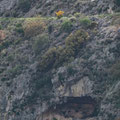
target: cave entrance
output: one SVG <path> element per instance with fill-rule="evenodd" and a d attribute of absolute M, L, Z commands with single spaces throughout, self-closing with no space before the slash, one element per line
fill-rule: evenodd
<path fill-rule="evenodd" d="M 81 97 L 64 97 L 60 98 L 60 103 L 55 105 L 56 106 L 53 106 L 49 109 L 49 113 L 51 117 L 50 118 L 47 116 L 49 116 L 48 113 L 46 117 L 48 117 L 48 118 L 45 119 L 48 120 L 53 120 L 53 118 L 56 118 L 57 120 L 61 119 L 62 116 L 62 120 L 64 117 L 64 120 L 66 119 L 67 120 L 67 118 L 77 118 L 81 119 L 82 118 L 93 117 L 95 114 L 97 106 L 97 104 L 96 100 L 89 96 L 85 96 Z"/>

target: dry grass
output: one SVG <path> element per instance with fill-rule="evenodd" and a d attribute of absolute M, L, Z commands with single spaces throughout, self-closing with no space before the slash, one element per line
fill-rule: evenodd
<path fill-rule="evenodd" d="M 32 37 L 36 35 L 40 34 L 44 32 L 46 28 L 46 24 L 44 20 L 43 19 L 39 19 L 38 18 L 34 19 L 29 19 L 25 20 L 24 24 L 23 25 L 23 26 L 25 37 Z"/>

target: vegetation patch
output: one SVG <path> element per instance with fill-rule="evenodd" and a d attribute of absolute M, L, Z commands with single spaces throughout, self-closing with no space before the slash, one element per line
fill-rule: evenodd
<path fill-rule="evenodd" d="M 73 60 L 76 55 L 78 54 L 80 49 L 84 46 L 84 42 L 88 40 L 89 38 L 89 37 L 88 33 L 83 30 L 78 30 L 75 32 L 70 34 L 65 41 L 65 47 L 59 46 L 60 47 L 55 47 L 48 49 L 48 51 L 42 56 L 40 61 L 39 66 L 40 71 L 44 71 L 48 70 L 47 71 L 52 68 L 55 67 L 55 68 L 60 66 L 66 63 L 68 63 L 72 60 Z"/>
<path fill-rule="evenodd" d="M 57 12 L 56 11 L 56 15 L 59 19 L 60 18 L 63 16 L 64 12 L 65 11 L 61 11 L 61 10 Z"/>
<path fill-rule="evenodd" d="M 26 19 L 23 25 L 23 26 L 25 37 L 29 38 L 30 37 L 37 36 L 35 35 L 41 34 L 45 31 L 46 27 L 45 19 L 44 21 L 42 18 L 38 18 L 34 19 L 35 18 L 31 19 Z"/>
<path fill-rule="evenodd" d="M 62 23 L 61 27 L 61 31 L 68 32 L 68 33 L 71 32 L 73 25 L 71 21 L 70 20 L 66 20 Z"/>
<path fill-rule="evenodd" d="M 89 18 L 90 17 L 82 17 L 84 18 L 80 18 L 80 24 L 85 27 L 89 27 L 90 26 L 92 22 Z"/>
<path fill-rule="evenodd" d="M 84 45 L 83 45 L 85 41 L 87 41 L 89 38 L 89 34 L 83 30 L 78 30 L 75 32 L 70 34 L 67 38 L 65 42 L 66 47 L 67 51 L 69 51 L 71 55 L 72 53 L 74 57 L 75 54 L 76 56 L 79 51 Z"/>
<path fill-rule="evenodd" d="M 21 23 L 20 23 L 16 24 L 16 26 L 15 31 L 20 34 L 24 35 L 24 32 L 23 27 Z"/>
<path fill-rule="evenodd" d="M 49 42 L 50 42 L 48 34 L 43 34 L 39 35 L 36 37 L 35 38 L 33 46 L 33 50 L 34 50 L 36 54 L 38 54 L 47 47 L 49 46 Z"/>

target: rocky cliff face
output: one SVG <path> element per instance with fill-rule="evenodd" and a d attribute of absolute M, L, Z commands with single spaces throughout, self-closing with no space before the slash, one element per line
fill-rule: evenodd
<path fill-rule="evenodd" d="M 120 120 L 120 45 L 120 13 L 118 12 L 119 8 L 119 1 L 96 0 L 94 1 L 70 0 L 72 1 L 65 0 L 59 1 L 54 0 L 42 1 L 38 0 L 34 1 L 22 1 L 0 0 L 0 15 L 1 13 L 0 24 L 0 120 L 77 120 Z M 61 18 L 57 18 L 54 13 L 58 10 L 64 10 L 65 14 Z M 15 18 L 17 17 L 23 17 L 21 18 Z"/>

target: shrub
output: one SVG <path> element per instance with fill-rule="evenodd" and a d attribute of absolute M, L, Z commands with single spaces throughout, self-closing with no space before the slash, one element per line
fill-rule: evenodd
<path fill-rule="evenodd" d="M 21 28 L 16 28 L 16 32 L 22 34 L 24 34 L 24 32 L 23 28 L 19 27 Z"/>
<path fill-rule="evenodd" d="M 58 67 L 63 65 L 65 63 L 69 63 L 71 59 L 70 58 L 72 57 L 72 53 L 71 55 L 67 50 L 66 47 L 64 48 L 60 46 L 57 48 L 57 53 L 56 60 L 54 64 L 54 67 Z"/>
<path fill-rule="evenodd" d="M 21 34 L 24 35 L 24 32 L 23 27 L 21 23 L 17 23 L 19 24 L 16 24 L 16 29 L 15 27 L 16 32 Z"/>
<path fill-rule="evenodd" d="M 29 19 L 25 21 L 23 25 L 25 37 L 29 37 L 27 38 L 35 36 L 39 34 L 43 33 L 46 28 L 46 24 L 45 23 L 42 19 L 38 18 L 39 19 L 35 18 L 37 19 Z"/>
<path fill-rule="evenodd" d="M 57 52 L 57 48 L 55 47 L 51 48 L 42 56 L 39 66 L 40 70 L 40 71 L 49 70 L 54 64 L 56 60 Z"/>
<path fill-rule="evenodd" d="M 76 17 L 72 16 L 68 19 L 72 22 L 75 23 L 77 21 Z"/>
<path fill-rule="evenodd" d="M 71 54 L 68 52 L 67 52 L 66 48 L 64 48 L 60 46 L 58 47 L 54 47 L 49 49 L 42 57 L 39 65 L 40 71 L 48 71 L 50 69 L 55 67 L 56 68 L 62 65 L 64 64 L 62 63 L 66 63 L 70 62 L 72 55 L 73 54 Z"/>
<path fill-rule="evenodd" d="M 44 34 L 37 36 L 35 39 L 33 46 L 33 48 L 36 54 L 39 54 L 42 50 L 48 46 L 49 42 L 49 38 L 47 34 Z"/>
<path fill-rule="evenodd" d="M 56 13 L 57 17 L 60 18 L 63 16 L 64 12 L 65 11 L 61 11 L 61 10 L 57 12 Z"/>
<path fill-rule="evenodd" d="M 18 7 L 24 12 L 26 12 L 30 9 L 31 5 L 31 1 L 29 0 L 19 0 Z"/>
<path fill-rule="evenodd" d="M 84 18 L 80 18 L 80 24 L 85 27 L 89 27 L 91 25 L 92 21 L 87 17 L 82 17 Z"/>
<path fill-rule="evenodd" d="M 51 34 L 53 30 L 53 26 L 51 25 L 49 25 L 48 28 L 48 33 Z"/>
<path fill-rule="evenodd" d="M 74 33 L 70 34 L 66 40 L 65 47 L 60 47 L 62 46 L 50 48 L 41 58 L 39 65 L 40 72 L 41 71 L 47 71 L 52 68 L 55 67 L 55 68 L 60 66 L 66 63 L 72 62 L 70 61 L 73 60 L 75 56 L 76 56 L 83 45 L 84 41 L 88 40 L 89 36 L 88 33 L 83 30 L 78 30 Z"/>
<path fill-rule="evenodd" d="M 63 22 L 61 26 L 61 31 L 70 32 L 71 31 L 73 26 L 71 21 L 69 20 L 67 20 Z"/>
<path fill-rule="evenodd" d="M 67 51 L 71 53 L 69 54 L 76 55 L 81 48 L 82 47 L 83 47 L 84 40 L 85 41 L 89 39 L 89 37 L 88 33 L 83 30 L 78 30 L 75 32 L 70 34 L 67 38 L 65 42 Z"/>
<path fill-rule="evenodd" d="M 22 27 L 22 24 L 21 23 L 17 23 L 16 26 L 17 27 Z"/>

